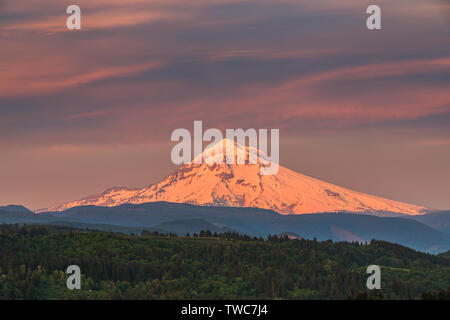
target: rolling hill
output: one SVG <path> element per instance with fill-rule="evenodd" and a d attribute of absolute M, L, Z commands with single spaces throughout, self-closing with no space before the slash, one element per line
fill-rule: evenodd
<path fill-rule="evenodd" d="M 368 242 L 374 239 L 387 241 L 404 245 L 417 250 L 435 253 L 443 252 L 450 249 L 450 236 L 416 220 L 399 217 L 378 217 L 373 215 L 344 213 L 332 213 L 293 215 L 283 215 L 271 210 L 252 208 L 193 206 L 195 205 L 161 202 L 142 204 L 125 204 L 114 207 L 84 206 L 71 208 L 62 212 L 49 212 L 40 214 L 0 211 L 0 222 L 11 223 L 55 224 L 75 225 L 93 225 L 102 230 L 109 230 L 113 226 L 133 229 L 133 233 L 138 229 L 156 229 L 183 234 L 188 232 L 192 233 L 202 229 L 214 229 L 211 231 L 232 230 L 248 235 L 265 237 L 270 234 L 293 233 L 308 239 L 316 238 L 320 240 L 349 241 Z"/>

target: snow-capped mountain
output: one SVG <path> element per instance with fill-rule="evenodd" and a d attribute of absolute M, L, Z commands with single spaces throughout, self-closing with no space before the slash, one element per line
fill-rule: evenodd
<path fill-rule="evenodd" d="M 126 203 L 136 204 L 159 201 L 215 206 L 254 207 L 270 209 L 283 214 L 293 213 L 297 214 L 346 211 L 351 212 L 390 212 L 414 215 L 426 213 L 428 208 L 395 201 L 354 191 L 301 174 L 280 166 L 277 175 L 261 175 L 260 167 L 268 165 L 267 158 L 260 151 L 235 144 L 235 153 L 237 158 L 242 157 L 249 160 L 249 154 L 255 152 L 263 159 L 257 164 L 225 164 L 207 164 L 208 159 L 221 157 L 225 160 L 229 155 L 224 147 L 230 141 L 225 139 L 212 148 L 208 148 L 200 156 L 205 161 L 201 164 L 195 164 L 195 160 L 190 164 L 184 165 L 161 181 L 151 186 L 138 189 L 126 188 L 111 188 L 97 195 L 91 196 L 48 209 L 50 211 L 62 211 L 77 206 L 85 205 L 108 206 L 115 206 Z"/>

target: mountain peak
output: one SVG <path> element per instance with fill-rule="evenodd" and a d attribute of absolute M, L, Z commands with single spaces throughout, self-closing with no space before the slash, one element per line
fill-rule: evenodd
<path fill-rule="evenodd" d="M 255 164 L 259 163 L 263 165 L 268 165 L 271 161 L 268 156 L 256 147 L 251 147 L 244 145 L 242 145 L 235 141 L 224 137 L 222 140 L 211 143 L 206 148 L 201 154 L 196 155 L 191 164 L 199 164 L 203 163 L 210 164 L 220 164 L 224 163 L 231 164 Z"/>

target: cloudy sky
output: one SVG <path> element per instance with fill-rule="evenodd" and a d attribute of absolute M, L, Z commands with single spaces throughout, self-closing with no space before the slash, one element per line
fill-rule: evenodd
<path fill-rule="evenodd" d="M 192 130 L 193 120 L 203 120 L 204 128 L 280 128 L 280 164 L 302 173 L 363 192 L 440 209 L 450 209 L 450 9 L 448 1 L 412 0 L 383 1 L 343 0 L 95 0 L 0 0 L 0 205 L 15 203 L 37 209 L 79 198 L 113 186 L 142 186 L 154 183 L 175 169 L 170 160 L 170 133 L 178 127 Z M 366 28 L 366 9 L 369 4 L 378 4 L 382 10 L 382 30 L 370 31 Z M 66 30 L 66 7 L 78 4 L 82 11 L 82 31 Z"/>

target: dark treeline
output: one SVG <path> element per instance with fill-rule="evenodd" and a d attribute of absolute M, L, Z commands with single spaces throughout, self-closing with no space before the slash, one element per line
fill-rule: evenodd
<path fill-rule="evenodd" d="M 446 289 L 442 289 L 438 291 L 431 292 L 427 292 L 427 291 L 422 293 L 421 298 L 424 300 L 450 300 L 450 286 Z"/>
<path fill-rule="evenodd" d="M 364 299 L 368 298 L 399 299 L 432 299 L 446 296 L 440 291 L 450 285 L 450 259 L 423 253 L 391 243 L 374 240 L 369 244 L 308 240 L 288 240 L 287 236 L 271 236 L 267 239 L 256 238 L 231 232 L 219 234 L 206 231 L 181 237 L 174 234 L 166 235 L 145 231 L 139 236 L 114 233 L 76 230 L 64 227 L 46 226 L 18 226 L 0 225 L 0 299 L 279 299 Z M 373 264 L 379 265 L 381 269 L 382 289 L 378 292 L 370 292 L 365 289 L 367 277 L 366 267 Z M 70 265 L 79 265 L 82 272 L 82 289 L 70 291 L 66 287 L 66 268 Z"/>

